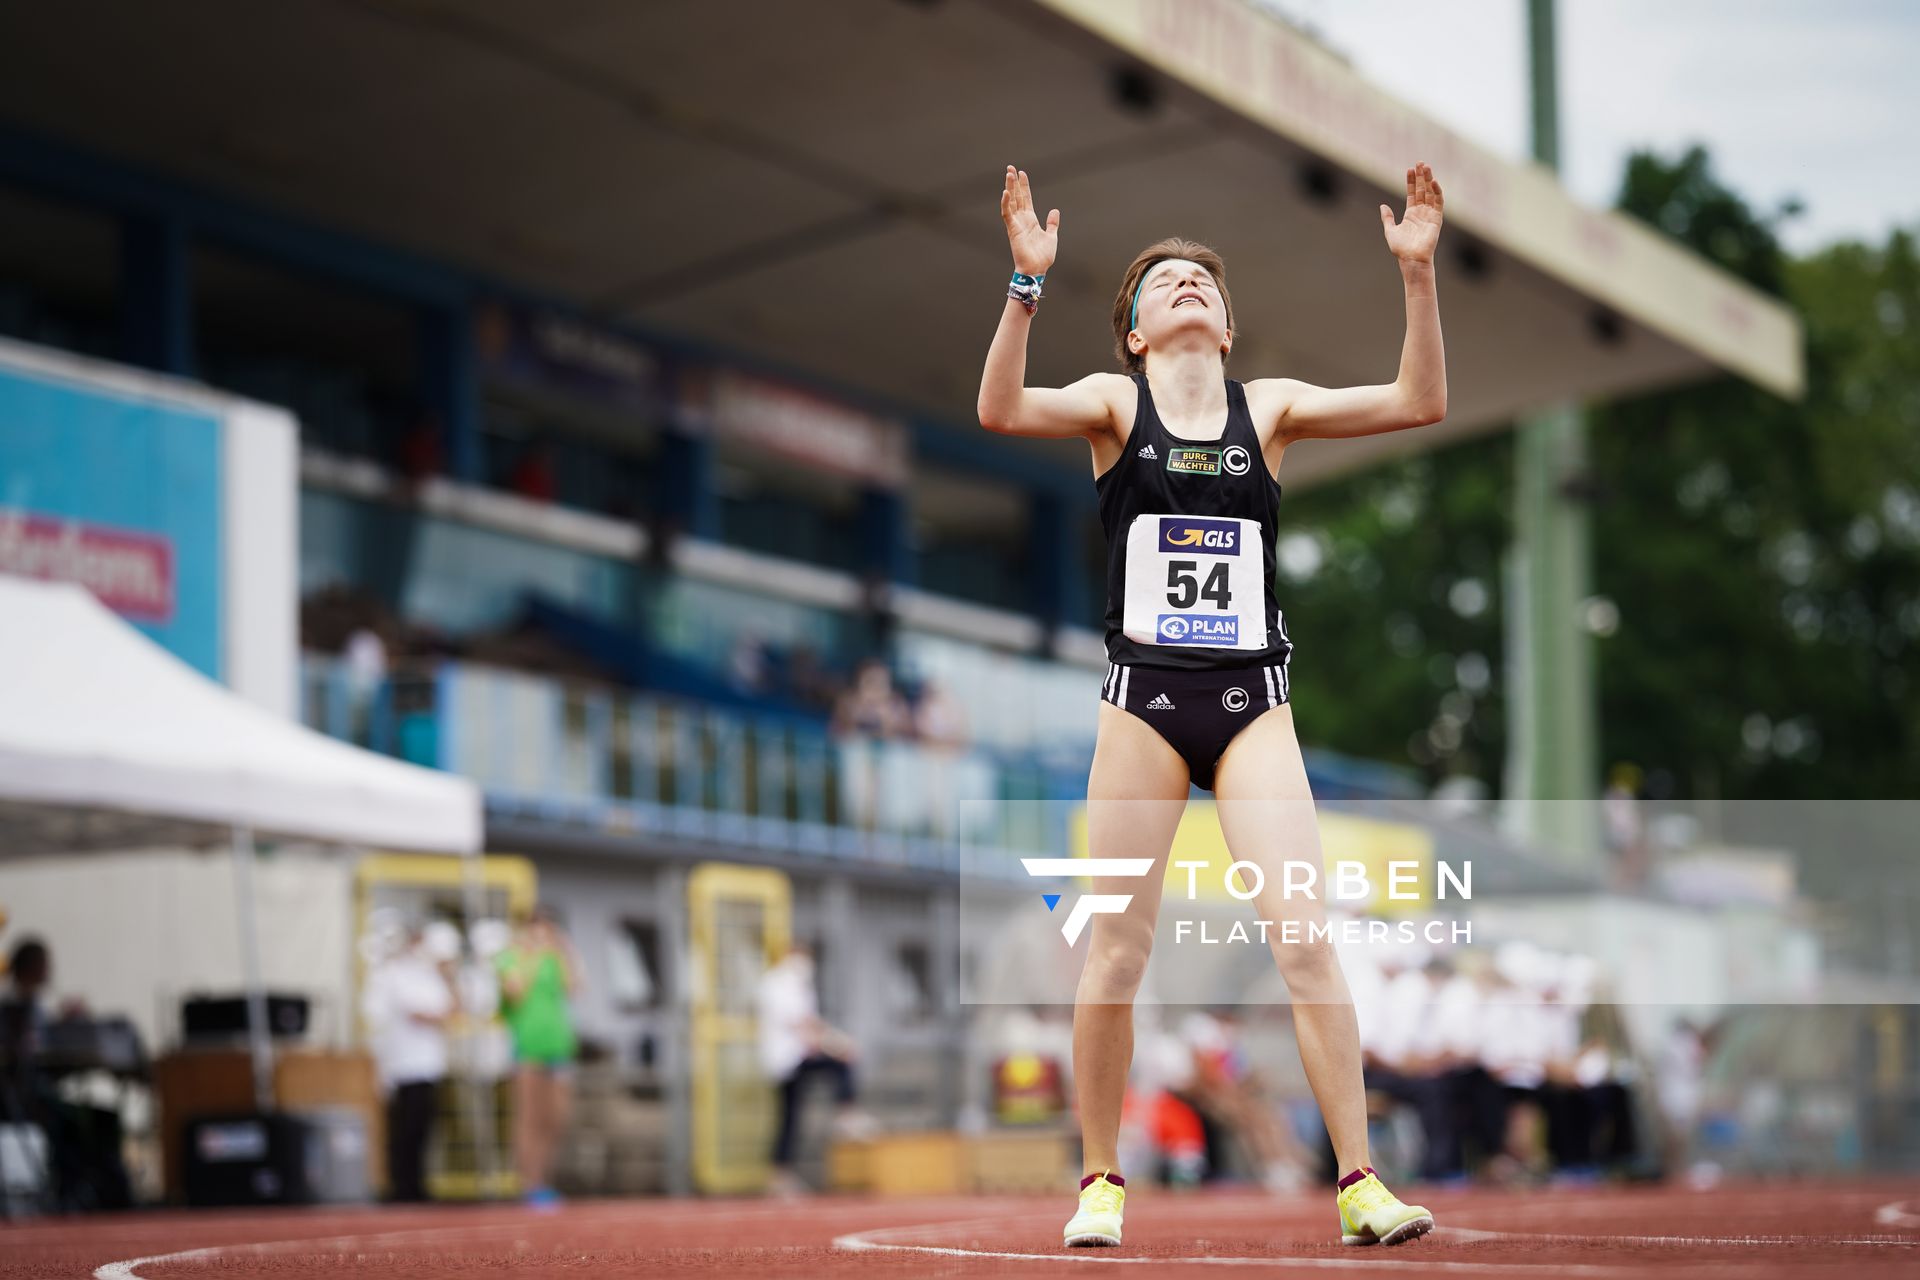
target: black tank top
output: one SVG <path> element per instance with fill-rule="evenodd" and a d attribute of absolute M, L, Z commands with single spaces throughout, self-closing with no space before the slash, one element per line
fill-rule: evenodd
<path fill-rule="evenodd" d="M 1118 664 L 1177 669 L 1234 669 L 1283 662 L 1291 651 L 1275 594 L 1275 546 L 1280 485 L 1267 469 L 1241 383 L 1226 379 L 1228 413 L 1219 438 L 1197 442 L 1172 436 L 1158 417 L 1145 373 L 1134 373 L 1138 394 L 1135 422 L 1118 460 L 1095 480 L 1099 512 L 1107 543 L 1106 649 L 1110 660 Z M 1191 643 L 1158 643 L 1129 638 L 1124 629 L 1130 532 L 1139 516 L 1193 517 L 1196 529 L 1211 530 L 1208 520 L 1246 519 L 1259 527 L 1261 556 L 1257 569 L 1266 622 L 1265 648 L 1214 647 Z M 1191 639 L 1186 623 L 1166 619 L 1204 618 L 1181 610 L 1226 608 L 1224 578 L 1211 578 L 1208 570 L 1221 568 L 1219 558 L 1180 561 L 1169 548 L 1200 535 L 1161 521 L 1169 528 L 1155 572 L 1163 565 L 1170 581 L 1153 583 L 1153 604 L 1165 635 Z"/>

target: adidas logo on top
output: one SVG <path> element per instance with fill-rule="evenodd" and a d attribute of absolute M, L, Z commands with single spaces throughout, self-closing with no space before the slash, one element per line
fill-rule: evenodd
<path fill-rule="evenodd" d="M 1175 709 L 1174 705 L 1165 693 L 1160 693 L 1146 705 L 1148 709 Z"/>
<path fill-rule="evenodd" d="M 1151 460 L 1157 459 L 1157 453 L 1150 442 L 1141 447 L 1137 452 L 1137 456 L 1144 459 Z"/>

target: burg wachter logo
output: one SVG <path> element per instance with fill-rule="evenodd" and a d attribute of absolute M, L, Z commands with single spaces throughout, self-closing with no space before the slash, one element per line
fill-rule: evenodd
<path fill-rule="evenodd" d="M 1335 920 L 1237 920 L 1223 930 L 1218 921 L 1182 917 L 1173 922 L 1173 942 L 1214 945 L 1329 942 L 1344 945 L 1426 942 L 1431 945 L 1471 945 L 1471 921 L 1430 919 L 1424 921 L 1345 917 Z M 1393 903 L 1423 904 L 1427 897 L 1420 885 L 1422 861 L 1388 860 L 1383 881 L 1377 881 L 1365 861 L 1337 860 L 1328 872 L 1312 861 L 1288 860 L 1280 863 L 1281 897 L 1324 900 L 1353 907 Z M 1029 877 L 1072 879 L 1091 877 L 1140 879 L 1154 873 L 1155 858 L 1064 857 L 1020 859 Z M 1133 901 L 1133 894 L 1086 893 L 1074 900 L 1059 929 L 1070 947 L 1076 944 L 1094 915 L 1124 913 Z M 1221 887 L 1235 901 L 1253 901 L 1266 891 L 1267 873 L 1260 865 L 1239 859 L 1226 866 Z M 1471 861 L 1459 863 L 1434 862 L 1433 902 L 1471 901 Z M 1216 864 L 1208 860 L 1175 860 L 1171 867 L 1185 872 L 1185 899 L 1197 903 L 1202 897 L 1202 875 Z M 1065 895 L 1055 892 L 1041 894 L 1049 912 L 1055 911 Z"/>

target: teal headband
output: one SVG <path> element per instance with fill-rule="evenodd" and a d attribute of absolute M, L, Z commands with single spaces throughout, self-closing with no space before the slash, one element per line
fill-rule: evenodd
<path fill-rule="evenodd" d="M 1160 260 L 1152 265 L 1143 273 L 1134 293 L 1130 310 L 1129 331 L 1137 328 L 1138 305 L 1141 293 L 1147 280 L 1158 266 L 1169 261 L 1189 261 L 1186 259 L 1167 258 Z"/>
<path fill-rule="evenodd" d="M 1153 268 L 1149 268 L 1147 272 L 1143 272 L 1140 282 L 1137 284 L 1130 311 L 1129 332 L 1137 328 L 1137 318 L 1139 298 L 1147 277 Z"/>

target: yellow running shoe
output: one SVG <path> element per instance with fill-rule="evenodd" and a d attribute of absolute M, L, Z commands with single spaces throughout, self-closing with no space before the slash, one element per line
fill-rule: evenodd
<path fill-rule="evenodd" d="M 1425 1207 L 1401 1203 L 1368 1168 L 1363 1177 L 1340 1190 L 1337 1197 L 1343 1245 L 1356 1246 L 1379 1244 L 1396 1245 L 1417 1238 L 1434 1228 L 1434 1218 Z"/>
<path fill-rule="evenodd" d="M 1080 1191 L 1078 1211 L 1066 1225 L 1063 1236 L 1065 1246 L 1117 1246 L 1121 1244 L 1122 1220 L 1125 1196 L 1124 1179 L 1102 1173 L 1092 1178 Z"/>

